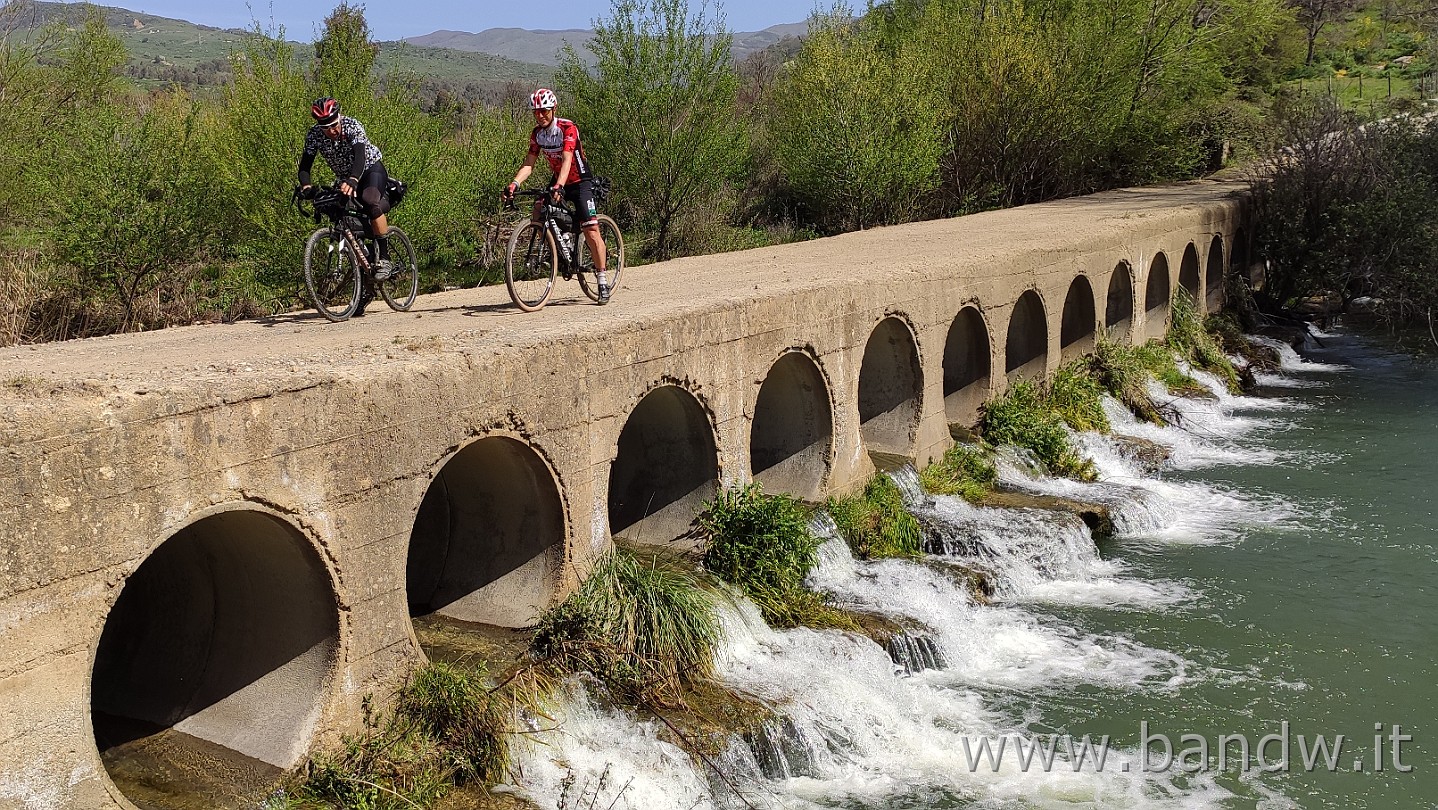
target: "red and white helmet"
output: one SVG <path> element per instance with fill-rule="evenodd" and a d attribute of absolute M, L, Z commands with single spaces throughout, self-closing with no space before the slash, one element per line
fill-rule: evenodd
<path fill-rule="evenodd" d="M 318 124 L 322 126 L 329 126 L 340 119 L 340 105 L 336 100 L 330 97 L 319 98 L 314 102 L 311 109 L 312 115 Z"/>
<path fill-rule="evenodd" d="M 530 100 L 532 110 L 553 109 L 557 107 L 557 96 L 553 91 L 547 88 L 540 88 L 531 95 Z"/>

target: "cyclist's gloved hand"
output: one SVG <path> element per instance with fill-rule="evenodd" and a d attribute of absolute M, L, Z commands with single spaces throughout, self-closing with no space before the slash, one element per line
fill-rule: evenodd
<path fill-rule="evenodd" d="M 553 201 L 557 203 L 562 199 L 563 191 L 563 185 L 556 183 L 550 187 L 550 194 Z"/>
<path fill-rule="evenodd" d="M 513 182 L 510 182 L 503 188 L 501 193 L 502 199 L 506 202 L 513 201 L 517 188 L 517 184 Z"/>
<path fill-rule="evenodd" d="M 312 185 L 307 184 L 299 187 L 299 196 L 304 199 L 313 199 L 316 195 L 316 188 Z"/>

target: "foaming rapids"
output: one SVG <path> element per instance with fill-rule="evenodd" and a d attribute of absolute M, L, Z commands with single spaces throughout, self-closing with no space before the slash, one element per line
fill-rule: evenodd
<path fill-rule="evenodd" d="M 1342 371 L 1350 368 L 1344 365 L 1313 362 L 1305 359 L 1288 343 L 1267 336 L 1247 335 L 1247 339 L 1256 344 L 1271 348 L 1277 352 L 1280 362 L 1279 367 L 1280 373 L 1255 371 L 1255 379 L 1262 386 L 1274 388 L 1309 388 L 1321 386 L 1323 383 L 1306 375 L 1307 371 L 1319 373 Z M 1310 327 L 1310 333 L 1317 337 L 1332 337 L 1325 333 L 1318 332 Z"/>
<path fill-rule="evenodd" d="M 865 635 L 848 632 L 769 628 L 753 604 L 739 596 L 721 610 L 725 639 L 718 652 L 716 677 L 723 685 L 771 707 L 776 716 L 734 735 L 713 760 L 724 776 L 709 771 L 674 744 L 661 723 L 641 720 L 628 711 L 599 707 L 582 686 L 572 684 L 565 705 L 537 732 L 524 738 L 518 763 L 523 793 L 541 807 L 688 808 L 785 808 L 961 806 L 979 805 L 1204 808 L 1222 806 L 1232 795 L 1205 777 L 1139 772 L 1136 750 L 1113 748 L 1102 770 L 1089 758 L 1077 763 L 1061 748 L 1050 767 L 1022 768 L 1017 756 L 1004 757 L 995 769 L 976 752 L 983 740 L 993 744 L 1043 724 L 1042 713 L 1031 707 L 1008 707 L 1017 695 L 1055 694 L 1088 683 L 1115 689 L 1173 690 L 1188 679 L 1185 660 L 1122 637 L 1093 634 L 1018 604 L 979 605 L 965 577 L 952 564 L 906 560 L 856 561 L 829 520 L 821 515 L 813 527 L 825 539 L 809 583 L 848 609 L 881 617 L 924 641 L 924 654 L 934 666 L 916 669 L 897 665 L 890 651 Z M 599 796 L 593 805 L 574 803 L 580 795 Z"/>
<path fill-rule="evenodd" d="M 928 495 L 923 491 L 913 468 L 907 467 L 890 474 L 904 491 L 908 507 L 924 526 L 926 547 L 940 562 L 957 563 L 983 573 L 994 598 L 1004 601 L 1036 601 L 1064 604 L 1151 609 L 1188 600 L 1192 594 L 1176 583 L 1151 583 L 1122 576 L 1126 566 L 1119 560 L 1101 559 L 1088 526 L 1072 512 L 1040 508 L 995 508 L 973 505 L 958 497 Z M 998 462 L 1013 475 L 1032 475 L 1032 467 L 1023 467 L 1026 457 L 1010 451 Z"/>

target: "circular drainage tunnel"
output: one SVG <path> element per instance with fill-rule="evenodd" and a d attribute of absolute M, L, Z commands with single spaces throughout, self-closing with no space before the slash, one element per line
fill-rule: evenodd
<path fill-rule="evenodd" d="M 565 524 L 558 488 L 548 466 L 531 447 L 513 438 L 497 436 L 475 441 L 451 458 L 434 478 L 422 502 L 411 534 L 407 570 L 407 589 L 411 617 L 436 613 L 450 618 L 508 627 L 530 625 L 548 606 L 556 592 L 562 559 Z"/>
<path fill-rule="evenodd" d="M 866 344 L 859 375 L 858 398 L 861 438 L 868 450 L 903 456 L 911 455 L 920 417 L 923 378 L 917 345 L 912 332 L 904 321 L 895 317 L 885 317 L 872 331 Z"/>
<path fill-rule="evenodd" d="M 789 494 L 805 498 L 818 498 L 832 443 L 832 413 L 827 386 L 815 362 L 804 353 L 791 351 L 784 354 L 771 367 L 758 393 L 750 437 L 750 456 L 753 475 L 769 492 Z"/>
<path fill-rule="evenodd" d="M 687 532 L 704 501 L 712 497 L 717 486 L 718 472 L 716 444 L 710 423 L 698 401 L 688 391 L 673 385 L 656 388 L 644 397 L 629 416 L 619 437 L 616 457 L 609 472 L 608 506 L 611 535 L 623 534 L 634 542 L 665 543 Z"/>
<path fill-rule="evenodd" d="M 245 779 L 267 770 L 273 777 L 305 756 L 321 710 L 338 647 L 338 609 L 330 578 L 321 560 L 298 530 L 279 518 L 259 511 L 230 511 L 207 517 L 185 528 L 160 545 L 128 579 L 106 621 L 92 670 L 91 701 L 95 740 L 121 792 L 138 781 L 153 789 L 154 783 L 187 778 L 180 772 L 188 764 L 196 780 Z"/>

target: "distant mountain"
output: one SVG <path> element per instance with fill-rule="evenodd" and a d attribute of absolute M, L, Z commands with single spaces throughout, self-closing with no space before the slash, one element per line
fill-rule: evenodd
<path fill-rule="evenodd" d="M 572 45 L 587 62 L 593 59 L 586 46 L 594 32 L 588 29 L 532 30 L 513 28 L 492 28 L 476 33 L 442 30 L 403 40 L 416 46 L 442 48 L 490 54 L 517 61 L 554 66 L 559 64 L 559 55 L 566 44 Z M 779 42 L 786 37 L 802 37 L 807 31 L 807 21 L 773 26 L 757 32 L 735 33 L 731 53 L 736 61 Z"/>
<path fill-rule="evenodd" d="M 239 29 L 221 29 L 180 20 L 135 12 L 120 7 L 98 6 L 110 31 L 120 38 L 131 57 L 125 73 L 143 86 L 162 86 L 175 82 L 190 88 L 223 85 L 230 79 L 230 54 L 252 33 Z M 549 80 L 553 66 L 519 61 L 480 51 L 425 47 L 404 42 L 381 42 L 376 66 L 382 75 L 394 71 L 419 78 L 432 86 L 448 86 L 457 91 L 473 84 L 497 89 L 510 80 L 530 84 Z M 87 11 L 83 4 L 38 1 L 21 6 L 0 6 L 0 10 L 20 12 L 3 20 L 21 38 L 57 20 L 74 26 L 83 20 Z M 295 42 L 297 46 L 307 49 L 307 44 Z"/>

